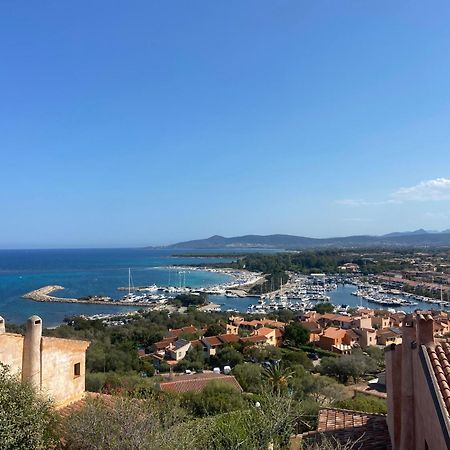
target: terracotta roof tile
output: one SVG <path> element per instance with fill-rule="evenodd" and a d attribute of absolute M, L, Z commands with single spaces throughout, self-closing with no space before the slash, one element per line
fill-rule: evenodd
<path fill-rule="evenodd" d="M 352 448 L 356 450 L 374 450 L 391 449 L 390 437 L 387 426 L 385 415 L 377 414 L 372 414 L 332 408 L 327 408 L 319 411 L 317 431 L 302 434 L 304 442 L 319 442 L 323 439 L 333 439 L 339 443 L 346 444 L 350 441 L 356 442 Z"/>
<path fill-rule="evenodd" d="M 264 336 L 253 335 L 253 336 L 244 337 L 239 340 L 243 343 L 259 343 L 266 342 L 266 337 Z"/>
<path fill-rule="evenodd" d="M 321 329 L 321 327 L 317 322 L 313 321 L 302 321 L 298 323 L 301 325 L 301 326 L 309 331 L 320 331 Z"/>
<path fill-rule="evenodd" d="M 267 319 L 263 319 L 259 321 L 262 325 L 267 326 L 269 326 L 277 328 L 283 328 L 286 324 L 286 323 L 279 321 Z"/>
<path fill-rule="evenodd" d="M 217 346 L 222 345 L 222 341 L 216 336 L 209 336 L 211 337 L 206 337 L 202 339 L 202 342 L 211 346 Z"/>
<path fill-rule="evenodd" d="M 199 347 L 203 347 L 203 345 L 201 341 L 202 340 L 194 340 L 190 342 L 192 347 L 195 348 Z"/>
<path fill-rule="evenodd" d="M 167 338 L 168 337 L 179 337 L 181 334 L 186 333 L 192 334 L 198 332 L 198 330 L 196 327 L 191 325 L 192 326 L 188 326 L 177 329 L 169 329 Z"/>
<path fill-rule="evenodd" d="M 274 329 L 272 328 L 263 327 L 258 329 L 257 329 L 255 333 L 260 336 L 266 336 L 273 333 L 274 331 Z"/>
<path fill-rule="evenodd" d="M 153 345 L 153 347 L 157 350 L 161 350 L 165 349 L 171 344 L 175 342 L 176 338 L 177 337 L 170 337 L 172 338 L 168 338 L 161 340 L 163 341 L 155 342 Z"/>
<path fill-rule="evenodd" d="M 326 329 L 325 329 L 323 333 L 324 336 L 332 339 L 341 338 L 342 340 L 346 334 L 346 330 L 345 330 L 338 328 L 330 327 Z"/>
<path fill-rule="evenodd" d="M 224 343 L 234 343 L 238 342 L 240 338 L 239 335 L 233 334 L 223 334 L 216 336 Z"/>
<path fill-rule="evenodd" d="M 444 343 L 440 344 L 432 344 L 427 347 L 427 350 L 436 380 L 436 386 L 442 397 L 447 409 L 447 414 L 450 416 L 450 347 L 448 343 Z"/>

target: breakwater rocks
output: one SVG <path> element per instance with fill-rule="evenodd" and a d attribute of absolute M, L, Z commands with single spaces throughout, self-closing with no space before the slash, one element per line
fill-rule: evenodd
<path fill-rule="evenodd" d="M 115 301 L 108 297 L 92 297 L 80 299 L 61 297 L 57 297 L 50 295 L 54 292 L 65 289 L 63 286 L 55 285 L 49 285 L 29 292 L 22 296 L 23 298 L 41 302 L 46 302 L 69 303 L 110 305 L 127 306 L 152 306 L 147 302 L 137 302 Z"/>
<path fill-rule="evenodd" d="M 36 301 L 44 302 L 57 301 L 73 302 L 77 302 L 77 299 L 67 298 L 62 298 L 51 296 L 52 293 L 64 289 L 64 286 L 54 285 L 48 285 L 50 286 L 45 286 L 41 288 L 34 290 L 23 295 L 23 298 L 30 299 Z"/>

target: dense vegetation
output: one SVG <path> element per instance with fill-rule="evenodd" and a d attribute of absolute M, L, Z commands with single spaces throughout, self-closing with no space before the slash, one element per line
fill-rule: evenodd
<path fill-rule="evenodd" d="M 225 313 L 204 313 L 189 307 L 186 313 L 144 312 L 140 315 L 124 318 L 122 326 L 108 326 L 101 321 L 91 321 L 75 318 L 53 330 L 45 330 L 46 335 L 91 340 L 87 355 L 87 390 L 113 394 L 105 400 L 90 400 L 85 408 L 69 416 L 63 427 L 65 448 L 78 450 L 99 449 L 238 449 L 254 450 L 267 447 L 271 443 L 274 449 L 287 449 L 289 437 L 292 433 L 307 431 L 315 428 L 318 409 L 324 406 L 337 406 L 376 412 L 386 411 L 384 400 L 352 397 L 352 389 L 347 385 L 372 376 L 383 367 L 382 352 L 375 348 L 365 352 L 355 351 L 353 355 L 341 357 L 313 348 L 308 342 L 308 332 L 297 322 L 292 312 L 284 311 L 273 317 L 279 320 L 295 320 L 286 327 L 286 346 L 281 348 L 269 346 L 253 347 L 238 343 L 222 347 L 214 357 L 206 358 L 201 350 L 192 350 L 174 369 L 180 371 L 229 366 L 245 393 L 241 393 L 226 384 L 212 382 L 201 392 L 174 395 L 160 392 L 156 387 L 162 376 L 156 374 L 150 359 L 138 357 L 138 349 L 150 347 L 166 335 L 168 329 L 193 325 L 211 335 L 220 334 L 229 316 Z M 46 403 L 38 410 L 28 408 L 27 402 L 21 403 L 17 388 L 23 386 L 15 380 L 12 384 L 1 382 L 20 400 L 15 403 L 24 408 L 24 416 L 17 416 L 19 425 L 28 413 L 35 415 L 37 424 L 41 424 L 37 432 L 27 430 L 26 436 L 46 442 L 62 429 L 54 425 Z M 316 351 L 323 356 L 316 368 L 306 354 L 310 351 Z M 26 441 L 28 446 L 22 447 L 16 445 L 5 448 L 49 448 Z M 25 398 L 30 398 L 30 389 L 24 385 Z M 5 420 L 0 420 L 0 436 L 3 431 Z M 181 337 L 193 339 L 199 336 L 190 335 Z"/>
<path fill-rule="evenodd" d="M 391 252 L 369 252 L 370 257 L 361 252 L 338 250 L 324 250 L 322 251 L 289 252 L 273 254 L 263 254 L 259 253 L 249 254 L 242 258 L 237 260 L 233 265 L 237 268 L 245 268 L 252 271 L 257 271 L 269 274 L 281 274 L 287 271 L 294 271 L 307 274 L 316 273 L 339 273 L 339 267 L 346 263 L 353 263 L 358 264 L 363 274 L 377 274 L 392 270 L 400 270 L 410 266 L 406 261 L 398 260 L 394 260 Z M 399 256 L 395 252 L 394 256 Z"/>
<path fill-rule="evenodd" d="M 180 307 L 195 307 L 202 306 L 208 303 L 207 294 L 201 293 L 199 294 L 180 294 L 173 298 L 170 302 L 174 305 Z"/>
<path fill-rule="evenodd" d="M 32 449 L 41 450 L 45 450 L 55 445 L 57 441 L 56 436 L 56 422 L 55 415 L 49 402 L 42 398 L 36 395 L 30 384 L 22 383 L 10 373 L 6 366 L 0 365 L 0 448 L 6 450 L 27 450 Z"/>

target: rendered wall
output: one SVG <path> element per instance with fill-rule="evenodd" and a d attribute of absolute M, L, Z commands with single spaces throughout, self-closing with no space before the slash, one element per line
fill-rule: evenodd
<path fill-rule="evenodd" d="M 42 337 L 34 331 L 41 326 L 40 317 L 34 316 L 27 320 L 27 331 L 25 336 L 0 331 L 0 363 L 10 366 L 11 373 L 19 375 L 22 380 L 31 381 L 35 387 L 54 401 L 56 406 L 62 406 L 82 398 L 85 390 L 85 354 L 90 342 L 84 341 L 46 337 Z M 79 363 L 79 375 L 75 374 L 74 365 Z M 34 328 L 30 329 L 31 324 Z"/>
<path fill-rule="evenodd" d="M 24 338 L 22 335 L 20 335 L 9 333 L 0 334 L 0 362 L 9 366 L 12 374 L 21 374 L 22 370 L 22 361 Z"/>
<path fill-rule="evenodd" d="M 41 390 L 52 398 L 57 406 L 60 406 L 80 399 L 83 397 L 85 389 L 85 354 L 88 344 L 80 341 L 74 341 L 66 339 L 43 337 L 41 343 L 41 359 L 42 363 L 41 380 Z M 80 362 L 80 375 L 74 375 L 74 365 Z"/>

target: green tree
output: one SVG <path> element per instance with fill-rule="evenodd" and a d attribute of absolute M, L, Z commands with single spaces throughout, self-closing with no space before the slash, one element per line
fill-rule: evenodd
<path fill-rule="evenodd" d="M 51 404 L 36 394 L 31 385 L 19 381 L 16 377 L 11 374 L 6 366 L 0 364 L 0 448 L 7 450 L 30 450 L 28 449 L 44 450 L 53 447 L 56 443 L 55 429 L 56 421 Z"/>
<path fill-rule="evenodd" d="M 188 307 L 195 306 L 193 307 L 201 306 L 207 304 L 208 300 L 206 294 L 200 293 L 202 294 L 180 294 L 171 300 L 171 303 L 178 306 Z"/>
<path fill-rule="evenodd" d="M 384 369 L 385 365 L 385 362 L 384 351 L 382 348 L 374 346 L 370 346 L 364 349 L 364 351 L 368 354 L 368 356 L 374 360 L 374 361 L 378 366 L 380 370 Z"/>
<path fill-rule="evenodd" d="M 254 362 L 258 362 L 260 363 L 265 361 L 274 360 L 280 360 L 282 357 L 282 352 L 280 348 L 270 345 L 266 345 L 262 347 L 258 346 L 252 346 L 248 348 L 244 348 L 244 353 L 246 360 Z"/>
<path fill-rule="evenodd" d="M 322 358 L 319 369 L 322 374 L 336 377 L 341 383 L 347 383 L 351 378 L 355 384 L 365 375 L 376 373 L 378 367 L 375 361 L 370 357 L 363 354 L 363 352 L 355 350 L 353 355 L 345 355 L 339 358 L 327 357 Z"/>
<path fill-rule="evenodd" d="M 309 341 L 309 331 L 305 328 L 298 322 L 294 322 L 289 324 L 285 327 L 284 334 L 284 341 L 290 345 L 299 346 L 307 344 Z"/>
<path fill-rule="evenodd" d="M 289 380 L 292 378 L 292 372 L 290 369 L 284 368 L 279 364 L 274 364 L 267 368 L 263 372 L 263 377 L 268 383 L 271 388 L 272 392 L 277 395 L 281 395 L 282 392 L 284 392 L 288 385 Z"/>
<path fill-rule="evenodd" d="M 226 332 L 226 328 L 220 323 L 214 323 L 210 325 L 209 325 L 205 334 L 206 337 L 212 336 L 216 336 L 221 334 L 225 334 Z"/>
<path fill-rule="evenodd" d="M 237 364 L 233 369 L 233 374 L 245 392 L 257 393 L 261 391 L 262 379 L 262 369 L 259 364 L 247 363 Z"/>
<path fill-rule="evenodd" d="M 305 369 L 312 370 L 314 366 L 311 360 L 303 350 L 298 349 L 292 350 L 294 349 L 282 348 L 282 361 L 284 366 L 302 365 Z"/>
<path fill-rule="evenodd" d="M 322 314 L 329 313 L 333 313 L 334 309 L 334 307 L 331 303 L 327 302 L 322 302 L 324 303 L 317 303 L 314 309 L 315 309 L 317 313 Z"/>
<path fill-rule="evenodd" d="M 218 356 L 218 360 L 220 365 L 229 365 L 233 367 L 243 362 L 244 358 L 242 354 L 233 347 L 231 345 L 227 345 L 222 348 L 219 352 L 217 356 Z"/>

